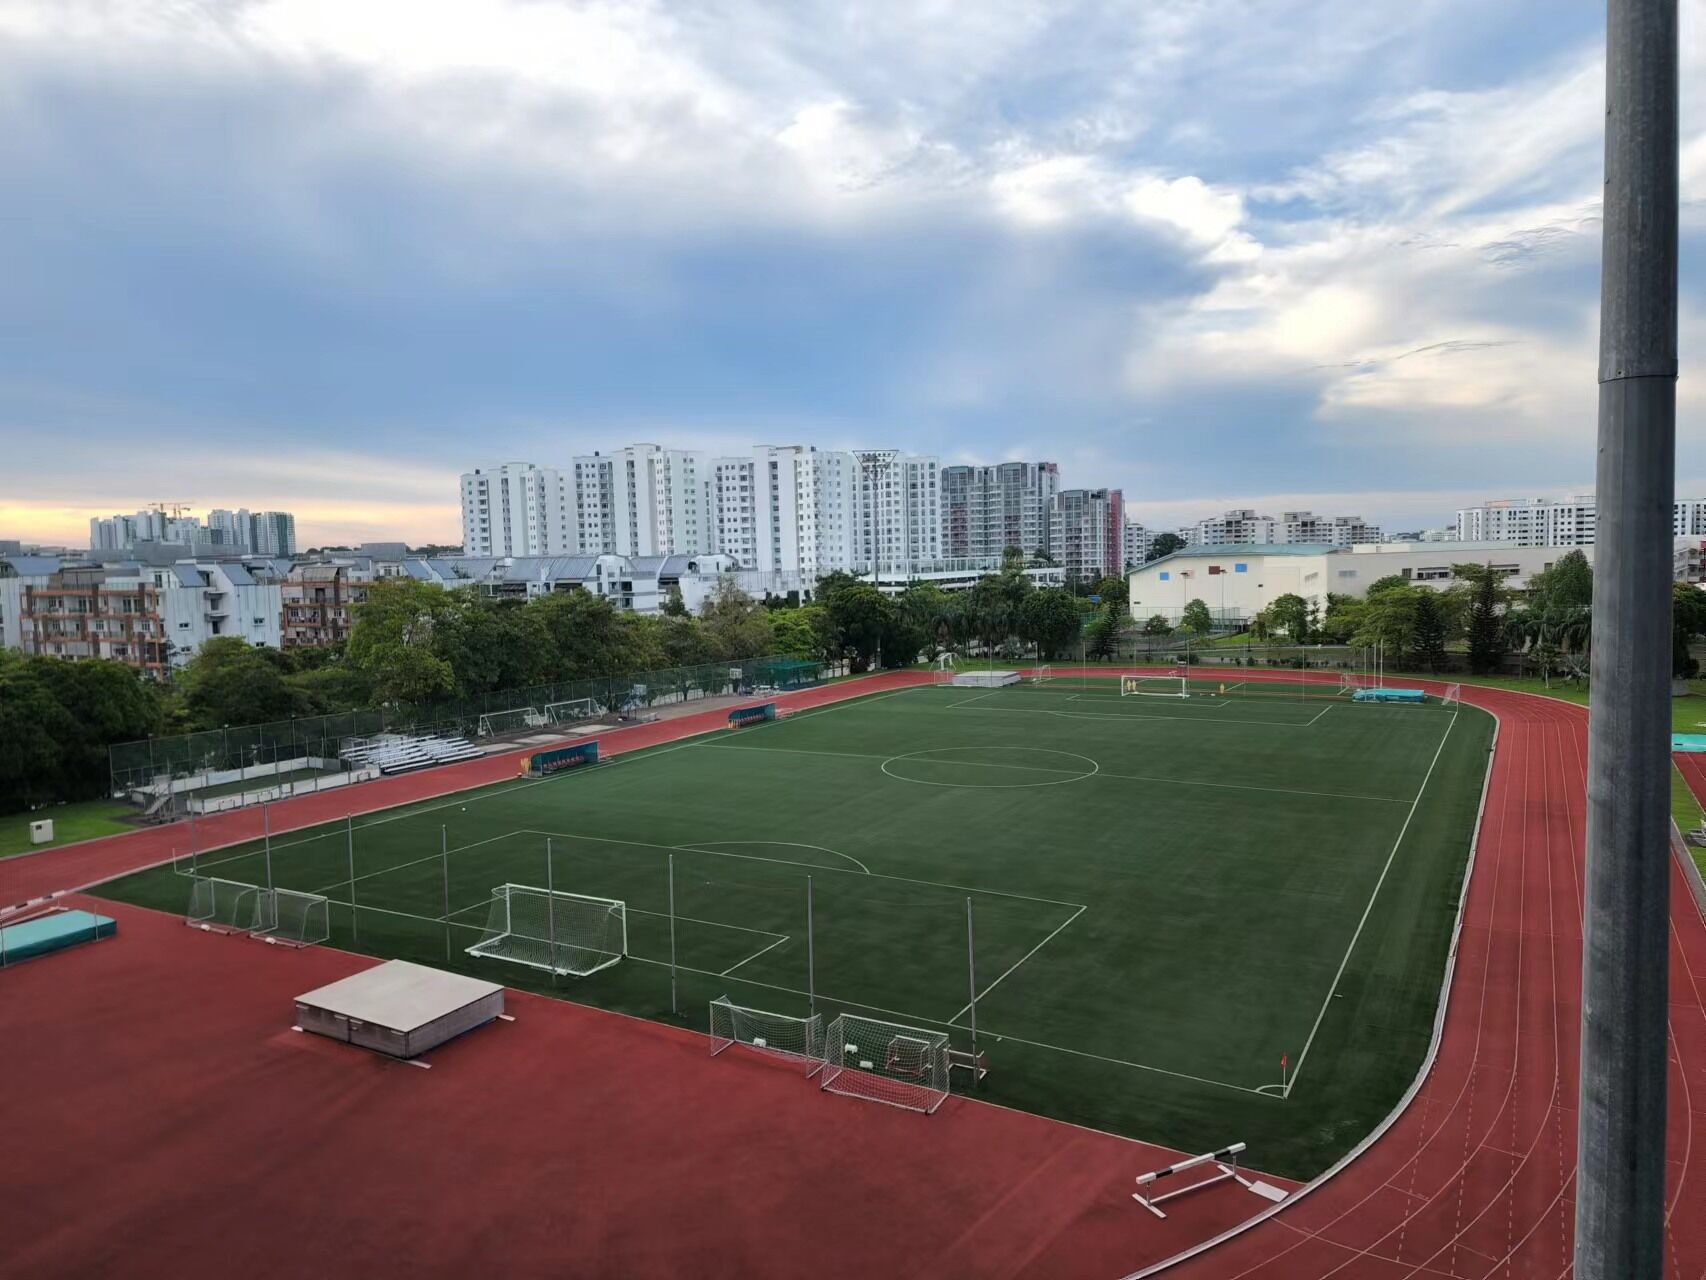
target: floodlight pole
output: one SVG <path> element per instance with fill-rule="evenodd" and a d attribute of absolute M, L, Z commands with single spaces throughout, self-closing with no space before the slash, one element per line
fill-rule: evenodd
<path fill-rule="evenodd" d="M 552 837 L 546 836 L 546 883 L 548 910 L 548 931 L 549 953 L 552 983 L 556 985 L 558 977 L 556 960 L 555 905 Z"/>
<path fill-rule="evenodd" d="M 270 816 L 268 803 L 263 801 L 263 831 L 266 880 L 267 888 L 270 894 L 274 888 L 270 844 Z"/>
<path fill-rule="evenodd" d="M 978 1032 L 976 1015 L 977 989 L 975 973 L 975 952 L 973 910 L 972 899 L 969 895 L 966 899 L 966 922 L 968 953 L 968 979 L 970 994 L 968 1009 L 973 1061 L 973 1080 L 975 1085 L 978 1078 L 976 1061 Z"/>
<path fill-rule="evenodd" d="M 355 855 L 353 829 L 353 813 L 346 813 L 346 844 L 349 875 L 352 918 L 352 942 L 359 942 Z"/>
<path fill-rule="evenodd" d="M 452 944 L 451 937 L 448 847 L 447 825 L 441 825 L 441 863 L 442 871 L 445 954 L 448 963 L 452 958 Z"/>
<path fill-rule="evenodd" d="M 815 994 L 815 955 L 813 893 L 813 880 L 809 874 L 806 878 L 807 954 L 808 978 L 808 1015 L 816 1015 Z"/>
<path fill-rule="evenodd" d="M 667 857 L 668 897 L 670 940 L 671 1009 L 673 1014 L 679 1014 L 677 986 L 676 922 L 673 867 L 673 852 Z"/>
<path fill-rule="evenodd" d="M 1678 371 L 1677 302 L 1679 44 L 1677 0 L 1608 0 L 1606 130 L 1598 419 L 1596 577 L 1593 603 L 1587 794 L 1587 829 L 1575 1273 L 1582 1280 L 1655 1280 L 1662 1274 L 1665 1197 L 1671 633 L 1671 527 L 1675 479 L 1675 383 Z"/>

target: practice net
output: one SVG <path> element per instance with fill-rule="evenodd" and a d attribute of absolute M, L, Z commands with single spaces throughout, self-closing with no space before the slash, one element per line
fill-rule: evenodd
<path fill-rule="evenodd" d="M 627 954 L 626 908 L 624 901 L 549 890 L 531 886 L 507 884 L 494 888 L 485 930 L 480 941 L 466 949 L 468 954 L 505 961 L 560 974 L 584 977 L 615 964 Z"/>
<path fill-rule="evenodd" d="M 1135 696 L 1186 698 L 1190 696 L 1187 677 L 1174 675 L 1156 675 L 1148 676 L 1126 675 L 1121 677 L 1121 697 Z"/>
<path fill-rule="evenodd" d="M 1034 669 L 1030 678 L 1031 683 L 1040 684 L 1052 681 L 1053 677 L 1052 665 L 1044 665 Z"/>
<path fill-rule="evenodd" d="M 252 932 L 262 924 L 261 889 L 253 884 L 212 877 L 198 877 L 193 880 L 190 903 L 186 913 L 186 924 L 208 931 L 225 933 Z"/>
<path fill-rule="evenodd" d="M 257 925 L 252 933 L 270 943 L 292 946 L 304 947 L 326 942 L 330 936 L 328 899 L 322 895 L 283 889 L 263 890 L 257 897 Z"/>
<path fill-rule="evenodd" d="M 594 718 L 597 713 L 592 699 L 586 698 L 546 704 L 545 715 L 548 722 L 552 724 L 572 723 Z"/>
<path fill-rule="evenodd" d="M 824 1028 L 822 1015 L 799 1017 L 736 1005 L 726 995 L 712 1000 L 709 1007 L 709 1029 L 711 1041 L 711 1057 L 734 1045 L 739 1044 L 804 1065 L 808 1079 L 823 1067 Z"/>
<path fill-rule="evenodd" d="M 843 1013 L 830 1024 L 825 1034 L 825 1060 L 820 1088 L 826 1091 L 870 1100 L 929 1114 L 939 1107 L 949 1094 L 948 1035 L 944 1033 Z"/>
<path fill-rule="evenodd" d="M 534 707 L 529 706 L 482 714 L 479 718 L 477 728 L 478 736 L 486 737 L 546 726 L 549 722 L 545 713 Z"/>

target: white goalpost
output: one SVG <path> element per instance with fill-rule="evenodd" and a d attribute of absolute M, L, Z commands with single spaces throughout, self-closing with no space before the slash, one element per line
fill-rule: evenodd
<path fill-rule="evenodd" d="M 257 885 L 213 877 L 195 877 L 192 883 L 191 899 L 186 914 L 186 924 L 206 931 L 224 933 L 245 933 L 255 931 L 262 922 L 261 895 L 265 892 Z"/>
<path fill-rule="evenodd" d="M 613 965 L 627 955 L 626 907 L 623 901 L 513 884 L 494 887 L 486 927 L 480 940 L 465 950 L 470 955 L 496 959 L 559 974 L 584 977 Z"/>
<path fill-rule="evenodd" d="M 1190 696 L 1187 677 L 1178 675 L 1158 675 L 1146 676 L 1126 675 L 1121 677 L 1120 697 L 1136 696 L 1186 698 Z"/>
<path fill-rule="evenodd" d="M 593 718 L 596 714 L 594 703 L 590 697 L 546 704 L 544 709 L 546 720 L 552 724 L 570 723 Z"/>
<path fill-rule="evenodd" d="M 530 706 L 482 714 L 478 719 L 477 736 L 486 737 L 532 728 L 545 727 L 549 722 L 547 716 L 537 708 Z"/>
<path fill-rule="evenodd" d="M 807 1079 L 823 1068 L 824 1027 L 822 1015 L 816 1014 L 804 1018 L 736 1005 L 726 995 L 711 1000 L 709 1008 L 709 1029 L 712 1057 L 738 1044 L 805 1065 Z"/>
<path fill-rule="evenodd" d="M 955 677 L 955 658 L 951 652 L 941 654 L 938 659 L 935 680 L 939 684 L 953 684 Z"/>
<path fill-rule="evenodd" d="M 1039 684 L 1051 682 L 1053 678 L 1052 664 L 1045 664 L 1034 669 L 1029 681 L 1034 684 Z"/>
<path fill-rule="evenodd" d="M 821 1090 L 861 1098 L 928 1114 L 933 1113 L 949 1095 L 949 1037 L 945 1033 L 844 1013 L 833 1020 L 825 1034 L 825 1051 Z"/>
<path fill-rule="evenodd" d="M 323 895 L 283 889 L 263 890 L 259 893 L 257 905 L 258 923 L 252 934 L 271 944 L 305 947 L 329 941 L 329 901 Z"/>
<path fill-rule="evenodd" d="M 1461 705 L 1461 684 L 1455 683 L 1448 685 L 1441 699 L 1442 705 Z"/>

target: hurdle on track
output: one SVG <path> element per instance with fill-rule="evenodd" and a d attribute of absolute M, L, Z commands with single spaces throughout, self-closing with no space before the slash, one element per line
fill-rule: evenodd
<path fill-rule="evenodd" d="M 1132 1198 L 1163 1220 L 1167 1216 L 1158 1206 L 1165 1201 L 1230 1180 L 1236 1180 L 1246 1186 L 1251 1185 L 1238 1175 L 1237 1156 L 1245 1150 L 1247 1144 L 1238 1142 L 1221 1149 L 1189 1158 L 1162 1169 L 1138 1175 L 1135 1181 L 1140 1189 L 1132 1194 Z M 1211 1164 L 1218 1171 L 1210 1176 L 1163 1193 L 1145 1196 L 1141 1189 L 1161 1180 Z"/>

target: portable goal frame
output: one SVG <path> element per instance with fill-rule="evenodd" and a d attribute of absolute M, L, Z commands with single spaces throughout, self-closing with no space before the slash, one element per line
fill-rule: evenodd
<path fill-rule="evenodd" d="M 810 1079 L 824 1068 L 824 1025 L 822 1015 L 794 1016 L 734 1004 L 726 995 L 710 1000 L 708 1025 L 711 1044 L 710 1057 L 738 1044 L 804 1066 L 806 1078 Z"/>
<path fill-rule="evenodd" d="M 1182 675 L 1167 674 L 1163 675 L 1121 675 L 1120 696 L 1189 698 L 1190 694 L 1187 677 Z M 1162 688 L 1142 687 L 1146 685 L 1162 685 Z"/>

